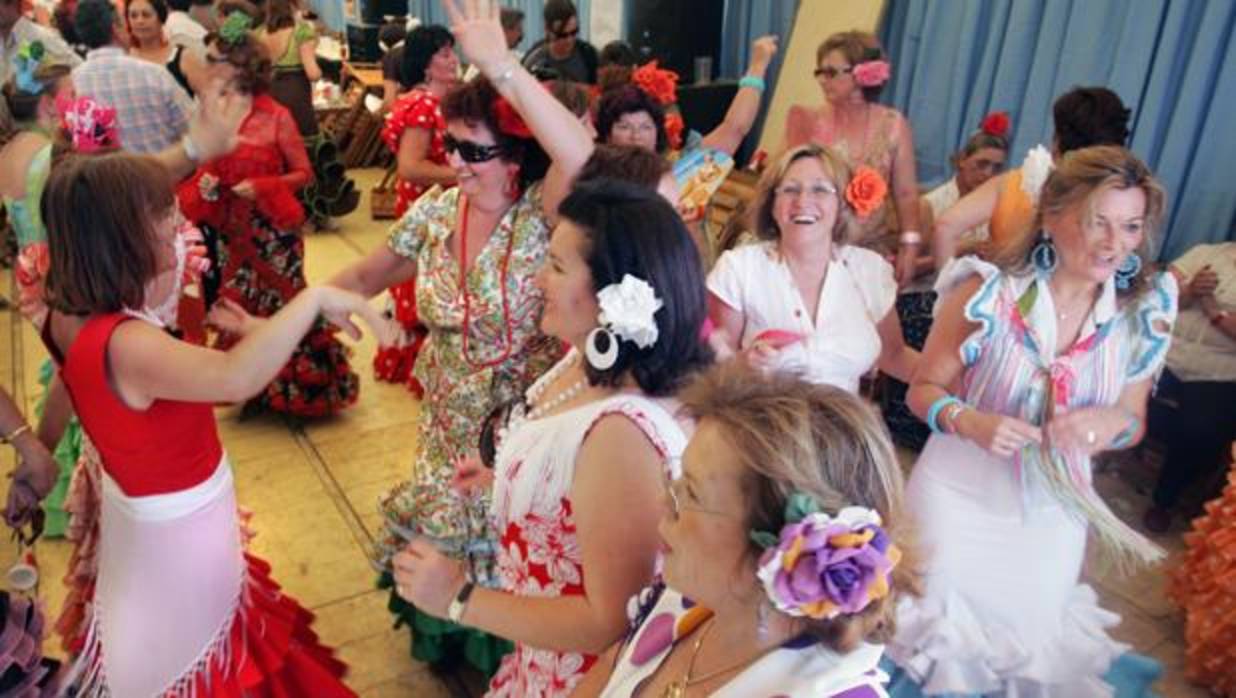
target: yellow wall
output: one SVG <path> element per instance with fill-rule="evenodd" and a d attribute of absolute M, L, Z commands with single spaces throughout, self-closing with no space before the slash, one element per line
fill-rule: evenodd
<path fill-rule="evenodd" d="M 883 7 L 883 0 L 801 0 L 788 45 L 783 42 L 781 48 L 784 58 L 760 141 L 760 147 L 773 155 L 781 146 L 785 116 L 790 106 L 796 104 L 819 104 L 823 98 L 821 90 L 813 76 L 816 49 L 823 40 L 833 33 L 855 29 L 875 32 Z"/>

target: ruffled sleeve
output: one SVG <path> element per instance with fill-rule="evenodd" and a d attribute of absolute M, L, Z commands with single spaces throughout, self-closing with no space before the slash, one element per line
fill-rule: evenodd
<path fill-rule="evenodd" d="M 458 189 L 453 188 L 444 192 L 440 186 L 435 185 L 418 198 L 401 218 L 392 226 L 388 235 L 387 244 L 391 251 L 403 258 L 415 262 L 427 237 L 429 226 L 435 221 L 444 225 L 453 225 Z"/>
<path fill-rule="evenodd" d="M 997 317 L 1000 281 L 1003 277 L 998 267 L 971 255 L 952 259 L 940 272 L 934 289 L 938 295 L 933 315 L 937 314 L 944 298 L 964 282 L 976 275 L 985 280 L 964 307 L 965 319 L 980 326 L 962 342 L 959 351 L 964 366 L 971 366 L 978 360 L 983 347 L 993 334 Z"/>
<path fill-rule="evenodd" d="M 400 142 L 405 131 L 410 128 L 421 128 L 432 133 L 436 130 L 444 129 L 438 100 L 422 90 L 413 90 L 396 101 L 387 117 L 381 133 L 382 140 L 393 153 L 398 154 Z"/>
<path fill-rule="evenodd" d="M 1172 328 L 1176 319 L 1178 290 L 1175 276 L 1169 272 L 1160 272 L 1151 277 L 1150 287 L 1144 291 L 1128 310 L 1128 316 L 1131 323 L 1132 349 L 1126 377 L 1128 383 L 1137 382 L 1158 374 L 1166 357 L 1172 338 Z"/>
<path fill-rule="evenodd" d="M 299 47 L 300 45 L 317 37 L 317 33 L 312 24 L 308 22 L 301 21 L 296 23 L 293 38 L 296 46 Z"/>

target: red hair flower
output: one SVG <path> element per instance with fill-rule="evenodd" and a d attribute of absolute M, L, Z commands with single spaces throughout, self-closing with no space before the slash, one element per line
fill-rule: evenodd
<path fill-rule="evenodd" d="M 534 136 L 518 111 L 503 97 L 499 96 L 494 101 L 492 109 L 499 129 L 504 135 L 525 139 L 532 139 Z"/>
<path fill-rule="evenodd" d="M 1010 118 L 1007 112 L 1001 111 L 997 112 L 993 112 L 984 117 L 981 123 L 980 128 L 984 133 L 1001 138 L 1007 137 L 1008 132 L 1011 124 Z"/>
<path fill-rule="evenodd" d="M 682 137 L 685 125 L 681 115 L 677 112 L 673 112 L 666 115 L 665 120 L 665 129 L 671 150 L 677 150 L 682 147 L 683 139 Z"/>
<path fill-rule="evenodd" d="M 846 188 L 844 193 L 847 201 L 853 208 L 860 218 L 865 218 L 880 207 L 887 193 L 887 185 L 883 177 L 875 170 L 868 166 L 864 165 L 858 167 Z"/>
<path fill-rule="evenodd" d="M 678 80 L 678 75 L 672 71 L 660 69 L 657 59 L 635 69 L 632 74 L 632 83 L 662 105 L 667 106 L 676 102 L 676 88 Z"/>

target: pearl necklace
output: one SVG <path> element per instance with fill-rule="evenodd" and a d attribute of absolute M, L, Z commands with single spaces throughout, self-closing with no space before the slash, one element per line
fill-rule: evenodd
<path fill-rule="evenodd" d="M 526 398 L 528 405 L 538 405 L 526 413 L 525 420 L 535 420 L 547 414 L 578 395 L 587 385 L 587 377 L 583 377 L 550 399 L 542 401 L 541 398 L 550 385 L 556 383 L 558 379 L 579 362 L 578 354 L 574 354 L 572 358 L 560 362 L 547 373 L 541 382 L 528 391 Z"/>

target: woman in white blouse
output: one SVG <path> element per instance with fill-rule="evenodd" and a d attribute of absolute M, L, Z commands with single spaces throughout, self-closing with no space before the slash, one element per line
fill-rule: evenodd
<path fill-rule="evenodd" d="M 860 378 L 874 366 L 904 382 L 909 380 L 920 354 L 905 344 L 894 305 L 897 289 L 892 265 L 873 251 L 845 243 L 855 222 L 854 191 L 846 193 L 852 174 L 844 160 L 826 147 L 807 145 L 788 150 L 764 175 L 757 195 L 755 228 L 761 242 L 725 252 L 707 279 L 710 317 L 716 328 L 710 340 L 720 356 L 737 354 L 757 368 L 794 371 L 807 380 L 857 392 Z"/>

